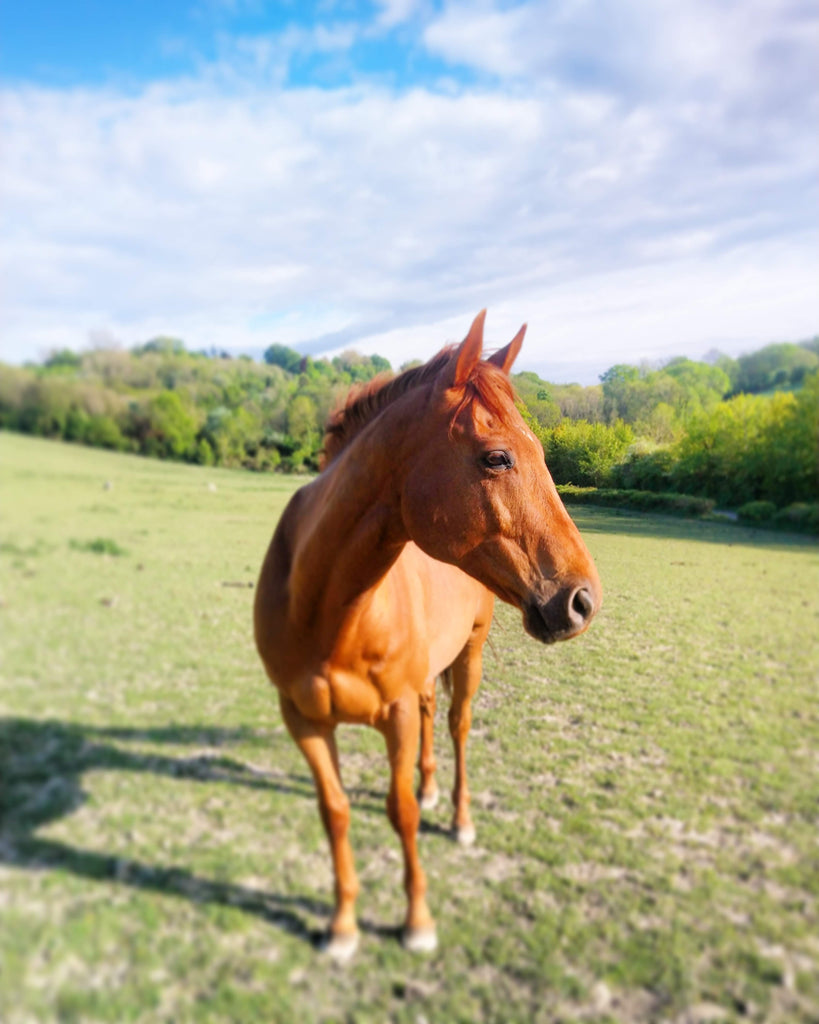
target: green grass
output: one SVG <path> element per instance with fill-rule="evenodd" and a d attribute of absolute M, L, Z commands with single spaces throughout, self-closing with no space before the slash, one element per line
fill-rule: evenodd
<path fill-rule="evenodd" d="M 420 843 L 442 946 L 431 958 L 413 958 L 395 941 L 404 906 L 399 848 L 383 813 L 387 776 L 381 737 L 363 728 L 341 730 L 342 766 L 353 806 L 352 838 L 361 879 L 362 948 L 351 966 L 335 969 L 313 948 L 331 905 L 331 869 L 306 767 L 284 730 L 251 641 L 252 588 L 272 527 L 298 480 L 178 465 L 0 434 L 0 1020 L 7 1024 L 35 1021 L 398 1021 L 819 1021 L 819 546 L 803 537 L 597 508 L 572 508 L 597 561 L 606 591 L 604 608 L 586 636 L 548 649 L 524 636 L 517 612 L 499 607 L 476 708 L 469 760 L 478 845 L 464 851 L 449 840 L 447 801 L 425 817 Z M 452 766 L 442 700 L 436 737 L 442 790 L 451 787 Z"/>

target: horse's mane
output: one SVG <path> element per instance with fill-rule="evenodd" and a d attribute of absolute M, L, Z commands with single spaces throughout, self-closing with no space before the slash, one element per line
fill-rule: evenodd
<path fill-rule="evenodd" d="M 409 391 L 418 388 L 435 379 L 450 361 L 457 346 L 453 345 L 444 348 L 423 365 L 411 368 L 396 376 L 380 375 L 369 382 L 352 388 L 344 402 L 330 416 L 326 424 L 320 466 L 322 470 L 373 420 L 387 407 Z M 504 400 L 514 399 L 514 393 L 508 377 L 489 363 L 480 361 L 473 375 L 463 387 L 464 394 L 456 409 L 454 420 L 466 406 L 477 398 L 493 413 L 500 414 Z"/>

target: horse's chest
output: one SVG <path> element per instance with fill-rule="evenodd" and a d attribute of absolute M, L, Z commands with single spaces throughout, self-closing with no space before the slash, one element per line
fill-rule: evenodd
<path fill-rule="evenodd" d="M 342 722 L 376 725 L 387 717 L 390 705 L 409 689 L 420 691 L 427 673 L 410 666 L 393 663 L 349 666 L 328 664 L 318 673 L 303 676 L 288 687 L 288 695 L 295 703 L 303 715 L 315 721 Z"/>
<path fill-rule="evenodd" d="M 402 643 L 394 646 L 389 643 L 374 643 L 371 638 L 369 642 L 345 649 L 340 645 L 325 669 L 334 710 L 339 716 L 349 720 L 375 722 L 387 713 L 388 706 L 409 690 L 419 691 L 429 674 L 428 651 L 425 644 Z"/>

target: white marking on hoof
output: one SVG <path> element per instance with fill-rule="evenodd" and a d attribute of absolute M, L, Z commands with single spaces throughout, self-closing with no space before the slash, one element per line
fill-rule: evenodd
<path fill-rule="evenodd" d="M 455 838 L 458 844 L 464 846 L 470 846 L 474 844 L 476 839 L 476 831 L 474 825 L 470 824 L 465 826 L 455 827 Z"/>
<path fill-rule="evenodd" d="M 414 953 L 421 952 L 433 952 L 437 947 L 437 934 L 435 926 L 433 925 L 424 928 L 404 929 L 403 936 L 403 946 L 409 951 Z"/>
<path fill-rule="evenodd" d="M 420 793 L 418 799 L 420 808 L 425 811 L 433 810 L 438 804 L 439 800 L 439 790 L 435 789 L 433 792 L 424 794 Z"/>
<path fill-rule="evenodd" d="M 346 963 L 354 956 L 359 944 L 359 934 L 357 931 L 352 933 L 329 934 L 324 949 L 327 955 L 335 962 L 341 964 Z"/>

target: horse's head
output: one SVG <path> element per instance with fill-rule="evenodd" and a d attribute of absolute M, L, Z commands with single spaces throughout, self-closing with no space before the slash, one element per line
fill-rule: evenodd
<path fill-rule="evenodd" d="M 426 412 L 412 428 L 410 465 L 402 495 L 403 518 L 411 539 L 432 557 L 458 566 L 503 599 L 522 610 L 527 631 L 541 641 L 550 642 L 575 636 L 585 629 L 601 604 L 602 591 L 596 567 L 577 529 L 562 504 L 544 460 L 543 449 L 516 408 L 508 373 L 522 345 L 525 326 L 507 347 L 482 361 L 484 311 L 476 318 L 465 341 L 458 347 L 434 384 Z"/>

